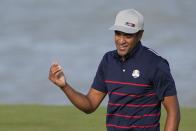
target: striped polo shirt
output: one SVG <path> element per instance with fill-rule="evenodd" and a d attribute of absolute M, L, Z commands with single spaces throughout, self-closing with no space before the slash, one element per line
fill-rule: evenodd
<path fill-rule="evenodd" d="M 139 42 L 135 48 L 127 55 L 125 60 L 122 61 L 116 50 L 108 52 L 105 54 L 99 66 L 95 77 L 93 82 L 92 87 L 97 90 L 108 94 L 109 98 L 107 107 L 106 122 L 106 126 L 108 131 L 160 131 L 160 126 L 159 122 L 160 118 L 161 102 L 165 96 L 171 96 L 176 95 L 176 90 L 174 81 L 170 71 L 169 65 L 167 61 L 163 58 L 155 53 L 150 49 L 144 46 Z"/>

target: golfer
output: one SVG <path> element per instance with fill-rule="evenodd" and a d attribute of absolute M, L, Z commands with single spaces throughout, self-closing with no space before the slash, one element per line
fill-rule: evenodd
<path fill-rule="evenodd" d="M 114 31 L 114 38 L 116 46 L 116 50 L 107 52 L 103 57 L 98 67 L 98 69 L 91 87 L 86 95 L 76 91 L 66 80 L 62 69 L 59 64 L 52 64 L 49 74 L 49 79 L 55 84 L 62 89 L 62 90 L 73 104 L 82 111 L 88 114 L 94 112 L 98 107 L 106 95 L 108 95 L 109 99 L 107 107 L 106 124 L 107 131 L 160 131 L 161 104 L 166 109 L 167 115 L 164 128 L 164 131 L 177 131 L 180 120 L 180 112 L 176 89 L 174 80 L 170 72 L 170 68 L 167 60 L 163 58 L 149 48 L 144 46 L 141 42 L 141 40 L 144 30 L 144 20 L 142 15 L 134 9 L 127 9 L 119 12 L 116 17 L 115 23 L 110 29 Z"/>

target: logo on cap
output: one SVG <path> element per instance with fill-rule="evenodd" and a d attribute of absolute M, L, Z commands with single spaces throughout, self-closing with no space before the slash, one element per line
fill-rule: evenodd
<path fill-rule="evenodd" d="M 135 24 L 129 22 L 125 22 L 125 25 L 132 27 L 135 27 Z"/>
<path fill-rule="evenodd" d="M 140 71 L 136 69 L 134 70 L 133 70 L 132 74 L 133 78 L 138 78 L 140 75 Z"/>

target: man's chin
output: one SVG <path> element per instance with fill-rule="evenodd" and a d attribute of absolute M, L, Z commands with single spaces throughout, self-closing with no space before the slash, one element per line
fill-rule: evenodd
<path fill-rule="evenodd" d="M 126 56 L 127 52 L 122 51 L 124 52 L 120 51 L 118 51 L 118 55 L 121 57 L 122 57 Z"/>

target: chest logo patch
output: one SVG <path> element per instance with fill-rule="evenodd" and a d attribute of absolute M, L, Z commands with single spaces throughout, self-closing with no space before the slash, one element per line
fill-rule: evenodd
<path fill-rule="evenodd" d="M 140 71 L 136 69 L 134 70 L 133 70 L 132 74 L 133 78 L 138 78 L 140 75 Z"/>

